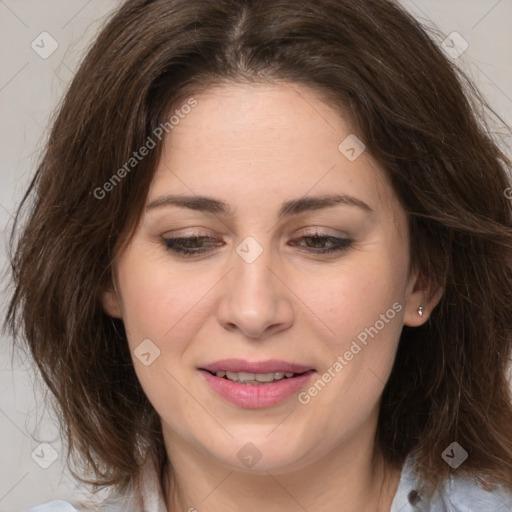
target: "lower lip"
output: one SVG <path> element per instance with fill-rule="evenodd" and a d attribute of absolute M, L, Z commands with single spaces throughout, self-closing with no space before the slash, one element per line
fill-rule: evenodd
<path fill-rule="evenodd" d="M 205 370 L 200 370 L 207 382 L 215 392 L 228 401 L 238 406 L 246 408 L 261 408 L 276 405 L 282 402 L 300 390 L 312 376 L 316 372 L 310 371 L 292 378 L 285 378 L 275 382 L 258 385 L 242 384 L 234 382 L 224 378 L 217 377 Z"/>

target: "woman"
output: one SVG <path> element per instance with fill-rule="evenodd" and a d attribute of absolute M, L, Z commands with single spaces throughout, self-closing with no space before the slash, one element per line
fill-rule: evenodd
<path fill-rule="evenodd" d="M 507 370 L 510 361 L 512 312 L 511 279 L 512 224 L 507 171 L 510 165 L 471 106 L 479 97 L 412 17 L 391 1 L 328 0 L 322 3 L 266 0 L 128 0 L 106 25 L 76 74 L 53 127 L 47 150 L 23 203 L 35 202 L 12 259 L 16 287 L 7 316 L 12 332 L 25 337 L 43 377 L 59 404 L 64 432 L 79 478 L 98 487 L 111 486 L 114 494 L 101 505 L 101 510 L 190 511 L 247 510 L 369 511 L 508 510 L 512 504 L 512 405 Z M 79 510 L 86 505 L 55 501 L 32 509 L 36 511 Z"/>

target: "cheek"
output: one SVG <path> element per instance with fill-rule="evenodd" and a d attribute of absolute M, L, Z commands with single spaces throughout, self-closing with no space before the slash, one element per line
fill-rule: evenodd
<path fill-rule="evenodd" d="M 205 287 L 196 282 L 200 278 L 174 272 L 170 263 L 163 258 L 148 255 L 134 244 L 125 254 L 119 265 L 119 284 L 123 294 L 123 318 L 134 367 L 138 379 L 146 395 L 159 414 L 165 411 L 173 411 L 181 417 L 187 416 L 187 406 L 190 410 L 190 397 L 182 391 L 181 383 L 184 382 L 182 358 L 196 325 L 202 324 L 197 317 L 201 310 L 197 307 Z"/>
<path fill-rule="evenodd" d="M 200 309 L 198 305 L 204 292 L 206 284 L 199 282 L 202 278 L 197 274 L 185 274 L 173 270 L 172 264 L 163 257 L 146 257 L 144 251 L 135 249 L 127 254 L 119 266 L 120 286 L 123 291 L 123 316 L 130 344 L 135 344 L 140 339 L 148 338 L 153 339 L 159 344 L 163 344 L 185 325 L 189 325 Z"/>
<path fill-rule="evenodd" d="M 308 317 L 317 326 L 315 336 L 323 342 L 318 344 L 319 357 L 324 365 L 319 371 L 320 377 L 329 382 L 319 394 L 318 403 L 328 404 L 337 403 L 341 405 L 332 413 L 337 426 L 346 421 L 347 411 L 359 410 L 359 418 L 353 418 L 354 423 L 360 420 L 374 408 L 392 369 L 401 331 L 405 297 L 407 262 L 406 248 L 391 244 L 387 245 L 376 243 L 364 251 L 358 251 L 353 258 L 348 258 L 333 270 L 332 275 L 315 282 L 308 280 L 298 294 L 302 293 L 309 310 Z M 323 389 L 321 383 L 318 388 Z"/>
<path fill-rule="evenodd" d="M 333 269 L 332 273 L 326 274 L 320 279 L 302 279 L 297 281 L 298 294 L 303 300 L 309 311 L 308 315 L 318 325 L 322 336 L 334 350 L 341 350 L 361 333 L 378 322 L 377 326 L 383 333 L 388 331 L 394 341 L 401 328 L 401 318 L 405 293 L 407 261 L 399 254 L 375 248 L 375 250 L 357 254 Z M 384 315 L 385 328 L 382 328 L 381 315 Z M 399 304 L 392 308 L 395 303 Z"/>

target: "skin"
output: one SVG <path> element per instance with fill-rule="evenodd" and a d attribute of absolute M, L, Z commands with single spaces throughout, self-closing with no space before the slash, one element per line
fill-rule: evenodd
<path fill-rule="evenodd" d="M 129 244 L 114 264 L 114 289 L 105 291 L 101 300 L 108 315 L 124 319 L 131 353 L 147 338 L 160 350 L 160 356 L 147 366 L 133 356 L 134 368 L 145 392 L 161 418 L 166 448 L 174 472 L 163 485 L 169 491 L 168 510 L 233 511 L 389 511 L 401 470 L 386 466 L 374 442 L 381 394 L 391 371 L 403 325 L 417 326 L 425 322 L 441 295 L 427 293 L 410 264 L 407 218 L 386 176 L 366 150 L 351 162 L 337 148 L 352 131 L 349 122 L 312 92 L 295 84 L 263 85 L 230 84 L 213 88 L 195 97 L 198 104 L 167 136 L 163 154 L 150 188 L 146 204 L 165 194 L 202 195 L 225 201 L 233 211 L 233 217 L 170 206 L 146 209 Z M 255 361 L 278 359 L 307 365 L 318 370 L 314 381 L 348 350 L 358 334 L 374 324 L 397 302 L 403 307 L 306 406 L 298 402 L 296 395 L 277 405 L 258 409 L 242 408 L 225 401 L 211 390 L 197 367 L 219 359 L 237 357 Z M 369 205 L 372 213 L 353 205 L 341 204 L 276 220 L 282 201 L 335 193 L 350 195 Z M 195 235 L 212 237 L 211 251 L 188 259 L 167 249 L 164 238 Z M 330 242 L 310 240 L 315 227 L 321 234 L 354 240 L 345 251 L 324 254 L 314 253 Z M 253 263 L 246 262 L 235 250 L 250 235 L 264 250 Z M 262 454 L 258 463 L 249 469 L 237 458 L 237 451 L 250 441 Z M 418 305 L 424 304 L 424 316 L 417 315 Z"/>

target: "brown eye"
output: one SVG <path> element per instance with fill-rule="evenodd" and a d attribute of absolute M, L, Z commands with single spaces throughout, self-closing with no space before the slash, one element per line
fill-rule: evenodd
<path fill-rule="evenodd" d="M 294 243 L 298 240 L 303 240 L 307 242 L 305 245 L 306 249 L 319 254 L 335 252 L 342 252 L 349 249 L 353 242 L 351 239 L 340 238 L 327 235 L 317 234 L 312 235 L 307 235 L 295 240 L 292 245 L 298 245 L 304 248 L 304 245 Z"/>
<path fill-rule="evenodd" d="M 207 246 L 202 245 L 204 242 L 210 240 L 214 240 L 213 238 L 205 236 L 190 236 L 192 237 L 163 238 L 166 248 L 171 251 L 184 256 L 192 256 L 210 251 L 213 246 L 218 246 L 218 243 Z"/>

